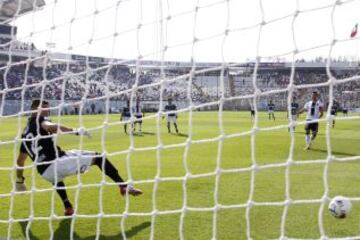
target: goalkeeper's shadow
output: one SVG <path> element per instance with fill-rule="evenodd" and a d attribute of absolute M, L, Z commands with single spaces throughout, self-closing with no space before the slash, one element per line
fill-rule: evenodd
<path fill-rule="evenodd" d="M 71 219 L 65 219 L 60 221 L 59 227 L 55 230 L 53 239 L 70 239 L 71 229 Z M 141 231 L 151 226 L 151 222 L 147 221 L 132 227 L 132 228 L 126 231 L 125 232 L 126 238 L 131 238 L 135 236 Z M 113 240 L 117 239 L 115 240 L 123 239 L 122 233 L 120 231 L 119 234 L 115 235 L 108 235 L 110 236 L 102 235 L 100 233 L 100 239 Z M 84 240 L 92 240 L 96 238 L 96 234 L 89 236 L 85 237 L 81 237 L 74 231 L 73 235 L 73 239 Z M 26 228 L 28 223 L 29 222 L 25 221 L 24 222 L 20 222 L 21 228 L 22 228 L 23 236 L 26 237 Z M 37 237 L 32 233 L 31 228 L 29 230 L 29 239 L 34 240 L 41 240 L 41 238 Z"/>
<path fill-rule="evenodd" d="M 34 235 L 31 230 L 31 228 L 29 228 L 28 235 L 29 238 L 27 238 L 27 234 L 25 233 L 27 233 L 26 229 L 28 224 L 28 221 L 22 221 L 18 223 L 20 224 L 23 234 L 24 238 L 34 240 L 39 240 L 41 239 L 35 236 Z"/>

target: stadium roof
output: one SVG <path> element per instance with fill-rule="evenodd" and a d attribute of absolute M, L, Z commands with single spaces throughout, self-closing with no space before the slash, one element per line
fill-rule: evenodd
<path fill-rule="evenodd" d="M 5 22 L 9 22 L 16 15 L 21 15 L 33 10 L 37 8 L 39 8 L 45 5 L 45 1 L 43 0 L 20 0 L 22 1 L 16 0 L 0 0 L 0 21 Z"/>

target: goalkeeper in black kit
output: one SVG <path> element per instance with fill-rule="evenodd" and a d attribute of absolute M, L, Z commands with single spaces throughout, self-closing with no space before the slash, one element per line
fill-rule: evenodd
<path fill-rule="evenodd" d="M 129 194 L 135 196 L 142 194 L 142 191 L 126 184 L 119 174 L 117 170 L 104 154 L 98 153 L 91 151 L 76 150 L 64 151 L 58 146 L 56 146 L 53 140 L 53 134 L 67 133 L 86 136 L 90 137 L 90 133 L 84 128 L 74 129 L 57 124 L 51 122 L 49 118 L 50 111 L 48 102 L 36 99 L 32 101 L 31 109 L 32 113 L 22 134 L 20 149 L 17 160 L 16 178 L 16 191 L 21 192 L 26 191 L 25 179 L 23 175 L 25 162 L 28 156 L 29 156 L 36 166 L 38 172 L 44 179 L 53 184 L 57 192 L 63 203 L 65 210 L 64 215 L 69 216 L 73 215 L 74 211 L 71 203 L 68 198 L 64 182 L 63 181 L 66 177 L 84 173 L 89 169 L 91 165 L 97 165 L 102 172 L 118 185 L 121 195 Z"/>

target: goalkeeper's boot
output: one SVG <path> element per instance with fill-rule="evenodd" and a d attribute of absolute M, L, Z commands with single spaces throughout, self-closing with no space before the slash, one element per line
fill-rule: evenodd
<path fill-rule="evenodd" d="M 74 209 L 71 207 L 67 207 L 66 209 L 65 207 L 64 214 L 66 216 L 72 216 L 74 213 Z"/>
<path fill-rule="evenodd" d="M 305 150 L 310 150 L 311 148 L 311 142 L 310 142 L 307 144 L 306 145 L 304 149 Z"/>
<path fill-rule="evenodd" d="M 124 195 L 129 194 L 133 196 L 137 196 L 143 194 L 143 192 L 139 189 L 137 189 L 133 187 L 128 185 L 129 186 L 120 186 L 120 192 L 122 196 L 126 196 Z"/>

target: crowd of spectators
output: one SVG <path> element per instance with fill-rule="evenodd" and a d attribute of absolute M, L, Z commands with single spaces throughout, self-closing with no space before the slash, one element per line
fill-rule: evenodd
<path fill-rule="evenodd" d="M 179 101 L 188 100 L 189 78 L 183 77 L 184 69 L 177 70 L 171 69 L 161 74 L 160 68 L 153 68 L 141 69 L 137 74 L 134 68 L 122 65 L 109 66 L 103 65 L 94 65 L 88 66 L 80 63 L 67 65 L 58 63 L 44 67 L 31 65 L 15 65 L 8 67 L 4 64 L 0 66 L 0 95 L 5 93 L 5 99 L 12 100 L 28 100 L 42 95 L 48 100 L 75 100 L 101 98 L 110 95 L 112 100 L 125 101 L 129 96 L 130 90 L 137 83 L 137 93 L 143 101 L 159 101 L 161 89 L 163 97 L 171 97 Z M 212 76 L 201 75 L 193 77 L 190 96 L 194 102 L 204 102 L 218 99 L 221 94 L 219 90 L 220 77 L 216 77 L 212 72 Z M 265 70 L 259 69 L 256 82 L 258 88 L 262 91 L 286 88 L 290 81 L 290 69 L 285 70 L 269 69 Z M 225 83 L 225 96 L 250 94 L 254 92 L 251 73 L 233 76 L 232 80 L 238 84 L 229 84 L 230 75 L 224 75 Z M 329 80 L 324 69 L 313 70 L 309 69 L 297 69 L 294 76 L 294 85 L 323 83 Z M 353 94 L 343 94 L 350 91 L 360 91 L 360 81 L 351 81 L 351 82 L 339 84 L 334 87 L 334 97 L 343 101 L 353 101 Z M 359 72 L 352 70 L 343 70 L 332 73 L 339 80 L 359 74 Z M 318 89 L 324 96 L 328 95 L 329 87 L 319 87 Z M 278 94 L 271 97 L 286 99 L 285 94 Z M 300 97 L 306 95 L 306 89 L 298 91 Z M 162 87 L 158 82 L 165 80 Z"/>
<path fill-rule="evenodd" d="M 286 89 L 290 82 L 290 78 L 291 74 L 289 69 L 283 70 L 285 69 L 278 70 L 274 69 L 270 70 L 258 70 L 257 77 L 256 86 L 263 92 L 279 89 Z M 355 80 L 343 83 L 335 84 L 333 88 L 333 98 L 334 98 L 350 107 L 356 107 L 355 105 L 359 106 L 360 100 L 360 80 Z M 329 78 L 325 70 L 326 69 L 296 69 L 293 80 L 293 84 L 297 86 L 312 84 L 319 84 L 328 82 Z M 253 77 L 251 73 L 247 74 L 243 74 L 234 78 L 237 83 L 234 91 L 236 95 L 244 95 L 253 93 L 254 89 L 252 81 Z M 299 89 L 295 91 L 295 95 L 300 102 L 305 102 L 311 91 L 315 90 L 319 91 L 324 102 L 328 101 L 329 91 L 329 86 L 320 86 L 316 87 L 308 87 Z M 334 78 L 335 77 L 336 81 L 340 81 L 353 76 L 360 76 L 360 70 L 338 70 L 330 72 Z M 287 93 L 281 94 L 274 94 L 269 97 L 275 100 L 275 101 L 280 100 L 285 104 L 287 103 Z"/>

